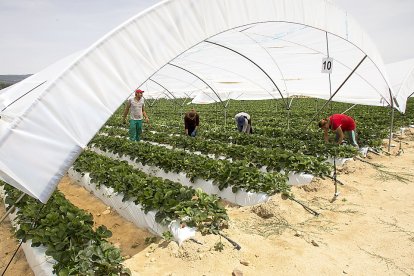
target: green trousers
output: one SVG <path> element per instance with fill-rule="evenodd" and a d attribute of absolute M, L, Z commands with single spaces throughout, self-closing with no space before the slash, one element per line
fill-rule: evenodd
<path fill-rule="evenodd" d="M 132 141 L 140 141 L 140 136 L 142 132 L 142 120 L 130 120 L 129 123 L 130 123 L 129 130 L 129 139 Z"/>

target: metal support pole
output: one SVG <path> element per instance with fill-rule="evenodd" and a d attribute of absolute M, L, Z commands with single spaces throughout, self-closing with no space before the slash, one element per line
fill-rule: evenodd
<path fill-rule="evenodd" d="M 355 104 L 340 114 L 344 114 L 355 107 L 356 106 L 358 105 L 356 104 Z"/>
<path fill-rule="evenodd" d="M 224 114 L 224 118 L 225 132 L 227 128 L 227 108 L 230 102 L 230 99 L 228 99 L 226 104 L 225 105 Z"/>
<path fill-rule="evenodd" d="M 217 103 L 216 102 L 214 103 L 215 109 L 215 116 L 216 114 L 215 118 L 216 120 L 215 119 L 216 123 L 216 128 L 218 125 L 218 118 L 217 107 Z"/>
<path fill-rule="evenodd" d="M 333 200 L 334 200 L 339 196 L 338 187 L 337 175 L 336 158 L 336 147 L 334 151 L 333 162 L 334 168 L 333 181 L 334 179 L 335 190 Z M 331 74 L 329 71 L 328 75 L 329 81 L 329 86 L 330 100 L 332 97 L 332 87 L 331 78 Z M 328 59 L 330 57 L 329 50 L 328 34 L 326 31 L 326 39 L 327 55 Z M 332 115 L 333 111 L 332 102 L 331 101 L 330 106 L 331 112 L 330 112 Z"/>
<path fill-rule="evenodd" d="M 293 97 L 292 97 L 287 108 L 288 115 L 287 122 L 287 130 L 291 129 L 290 128 L 290 121 L 291 109 L 291 105 L 293 101 Z"/>
<path fill-rule="evenodd" d="M 287 129 L 289 132 L 290 124 L 290 108 L 288 108 L 287 113 L 288 111 L 287 125 Z"/>
<path fill-rule="evenodd" d="M 390 107 L 391 109 L 391 119 L 390 130 L 389 139 L 388 152 L 390 152 L 391 147 L 391 143 L 393 134 L 392 131 L 393 131 L 394 115 L 394 108 L 392 103 Z M 393 102 L 392 98 L 391 101 L 392 102 Z"/>
<path fill-rule="evenodd" d="M 227 128 L 227 109 L 225 106 L 224 113 L 224 120 L 225 132 Z"/>
<path fill-rule="evenodd" d="M 322 107 L 311 119 L 307 125 L 306 125 L 304 129 L 306 130 L 313 121 L 326 106 L 332 99 L 340 90 L 343 86 L 354 73 L 357 69 L 362 63 L 366 58 L 367 56 L 366 54 L 358 64 L 348 76 L 342 83 L 338 88 L 332 95 L 328 100 Z"/>
<path fill-rule="evenodd" d="M 7 210 L 3 217 L 0 220 L 0 225 L 6 217 L 12 212 L 13 212 L 15 208 L 15 204 L 16 204 L 27 194 L 23 193 L 22 193 L 18 199 L 16 201 L 13 206 L 10 207 L 9 210 Z"/>

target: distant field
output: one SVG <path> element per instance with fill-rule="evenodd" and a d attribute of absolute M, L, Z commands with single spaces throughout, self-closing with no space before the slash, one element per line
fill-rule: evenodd
<path fill-rule="evenodd" d="M 0 75 L 0 82 L 8 84 L 10 84 L 10 85 L 18 82 L 30 76 L 30 74 L 26 74 L 28 75 Z"/>
<path fill-rule="evenodd" d="M 14 84 L 30 76 L 30 74 L 26 74 L 28 75 L 0 75 L 0 89 L 2 89 Z"/>

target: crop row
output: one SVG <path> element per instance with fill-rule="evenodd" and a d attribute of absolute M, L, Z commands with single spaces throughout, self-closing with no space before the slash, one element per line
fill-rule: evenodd
<path fill-rule="evenodd" d="M 62 193 L 56 190 L 46 204 L 44 204 L 26 195 L 20 202 L 15 203 L 22 192 L 2 182 L 7 195 L 5 201 L 6 205 L 17 207 L 16 222 L 20 227 L 15 233 L 16 238 L 25 242 L 30 240 L 33 247 L 43 246 L 47 248 L 46 255 L 51 256 L 56 262 L 53 267 L 55 273 L 59 275 L 126 275 L 131 273 L 126 269 L 121 265 L 122 259 L 119 249 L 116 248 L 106 240 L 112 233 L 104 226 L 99 226 L 94 231 L 94 223 L 92 215 L 87 213 L 68 202 Z"/>
<path fill-rule="evenodd" d="M 123 201 L 131 200 L 136 204 L 142 206 L 144 212 L 148 212 L 152 210 L 157 211 L 155 218 L 156 222 L 167 226 L 171 221 L 178 220 L 185 222 L 188 227 L 196 227 L 203 233 L 213 233 L 217 231 L 227 219 L 227 215 L 225 209 L 219 205 L 219 197 L 212 195 L 208 195 L 200 191 L 169 180 L 165 180 L 157 177 L 151 177 L 140 171 L 135 169 L 124 161 L 120 161 L 109 158 L 90 151 L 84 151 L 74 164 L 74 168 L 77 172 L 84 173 L 89 173 L 92 182 L 98 187 L 102 185 L 113 188 L 115 192 L 124 194 Z"/>
<path fill-rule="evenodd" d="M 173 172 L 177 173 L 184 172 L 193 183 L 197 178 L 207 180 L 212 180 L 215 185 L 221 190 L 230 187 L 235 194 L 240 188 L 248 192 L 261 192 L 269 194 L 288 192 L 291 188 L 286 184 L 287 176 L 275 172 L 269 173 L 262 172 L 250 163 L 246 161 L 238 161 L 230 162 L 226 160 L 215 160 L 207 157 L 196 155 L 182 151 L 170 150 L 164 147 L 143 143 L 138 144 L 125 139 L 107 136 L 96 136 L 90 143 L 90 145 L 105 151 L 109 151 L 128 156 L 132 159 L 144 165 L 154 166 L 162 169 L 167 172 Z"/>
<path fill-rule="evenodd" d="M 277 148 L 269 149 L 265 149 L 250 145 L 245 146 L 203 139 L 190 139 L 185 136 L 171 136 L 167 134 L 159 132 L 155 133 L 147 131 L 143 135 L 144 141 L 151 141 L 193 151 L 198 151 L 207 154 L 213 154 L 217 157 L 224 156 L 233 160 L 247 160 L 257 166 L 258 168 L 266 166 L 268 171 L 299 172 L 309 173 L 318 176 L 330 175 L 333 166 L 325 162 L 325 158 L 298 154 L 291 151 Z M 126 129 L 112 127 L 114 128 L 105 128 L 101 131 L 111 136 L 117 135 L 125 137 L 128 137 L 128 132 Z"/>

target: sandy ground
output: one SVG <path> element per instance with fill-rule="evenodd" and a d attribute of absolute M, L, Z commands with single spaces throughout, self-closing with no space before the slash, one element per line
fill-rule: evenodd
<path fill-rule="evenodd" d="M 69 178 L 65 177 L 59 187 L 72 203 L 92 213 L 97 224 L 105 224 L 113 233 L 112 242 L 119 246 L 126 257 L 125 265 L 131 269 L 133 275 L 230 275 L 237 272 L 248 275 L 414 275 L 414 129 L 404 135 L 401 145 L 403 150 L 397 157 L 399 143 L 392 149 L 392 156 L 369 154 L 365 160 L 377 166 L 357 160 L 349 161 L 338 172 L 338 177 L 345 185 L 338 185 L 340 195 L 334 199 L 334 185 L 331 179 L 316 179 L 309 185 L 299 188 L 294 186 L 293 191 L 296 198 L 318 212 L 319 216 L 312 215 L 296 202 L 283 198 L 279 195 L 273 196 L 269 202 L 251 207 L 227 206 L 230 219 L 229 227 L 222 232 L 241 246 L 241 250 L 236 250 L 226 239 L 211 235 L 207 236 L 197 235 L 195 239 L 202 244 L 189 240 L 180 247 L 174 242 L 168 242 L 158 238 L 153 244 L 147 244 L 144 239 L 152 236 L 149 232 L 141 230 L 121 218 L 114 212 L 107 213 L 107 207 L 82 188 L 70 182 Z M 16 245 L 10 233 L 10 224 L 6 222 L 0 225 L 1 246 L 0 251 L 0 273 Z M 7 275 L 31 275 L 24 257 L 21 252 L 11 265 Z M 4 214 L 4 208 L 0 207 L 0 214 Z M 220 244 L 224 245 L 220 252 Z"/>

